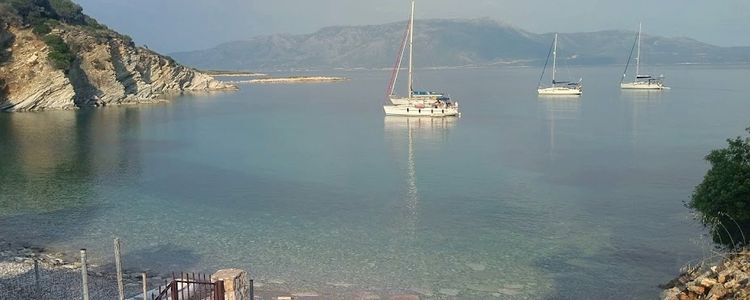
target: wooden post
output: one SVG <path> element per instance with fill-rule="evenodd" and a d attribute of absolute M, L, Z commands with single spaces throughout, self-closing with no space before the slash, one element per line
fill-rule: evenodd
<path fill-rule="evenodd" d="M 114 238 L 114 250 L 117 280 L 119 297 L 118 300 L 124 300 L 125 296 L 124 293 L 124 289 L 122 269 L 121 255 L 120 242 L 119 238 Z"/>
<path fill-rule="evenodd" d="M 148 293 L 147 284 L 147 276 L 146 272 L 144 272 L 141 274 L 142 278 L 143 297 L 143 300 L 147 300 Z"/>
<path fill-rule="evenodd" d="M 88 281 L 87 265 L 86 258 L 86 249 L 82 249 L 80 250 L 81 256 L 81 262 L 82 282 L 82 286 L 83 300 L 90 300 L 89 296 Z"/>
<path fill-rule="evenodd" d="M 41 299 L 40 277 L 39 270 L 39 263 L 38 259 L 34 256 L 34 268 L 35 286 L 36 299 Z"/>

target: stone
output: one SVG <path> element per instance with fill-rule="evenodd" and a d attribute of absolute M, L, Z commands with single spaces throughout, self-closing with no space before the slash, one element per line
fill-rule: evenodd
<path fill-rule="evenodd" d="M 717 284 L 712 287 L 707 296 L 708 298 L 713 300 L 717 300 L 721 298 L 727 294 L 727 290 L 724 286 L 720 284 Z"/>
<path fill-rule="evenodd" d="M 442 294 L 450 296 L 457 296 L 459 293 L 460 292 L 456 289 L 441 289 L 437 291 L 441 294 Z"/>
<path fill-rule="evenodd" d="M 483 264 L 479 263 L 467 263 L 466 265 L 471 269 L 474 271 L 484 271 L 486 268 L 487 267 Z"/>
<path fill-rule="evenodd" d="M 690 299 L 688 295 L 686 293 L 682 292 L 677 295 L 678 300 L 688 300 Z"/>
<path fill-rule="evenodd" d="M 678 300 L 681 291 L 678 288 L 674 287 L 673 288 L 667 289 L 663 291 L 661 295 L 661 299 L 666 300 Z"/>
<path fill-rule="evenodd" d="M 736 280 L 734 279 L 732 279 L 724 284 L 724 287 L 727 288 L 731 289 L 738 285 Z"/>
<path fill-rule="evenodd" d="M 249 284 L 247 272 L 239 269 L 224 269 L 216 272 L 211 276 L 212 281 L 223 281 L 225 293 L 225 300 L 253 300 L 249 298 Z"/>
<path fill-rule="evenodd" d="M 699 284 L 704 287 L 709 289 L 718 283 L 716 280 L 709 278 L 703 278 L 703 279 L 699 281 Z"/>
<path fill-rule="evenodd" d="M 389 300 L 420 300 L 420 297 L 416 295 L 397 295 L 390 297 Z"/>
<path fill-rule="evenodd" d="M 702 295 L 704 294 L 706 289 L 702 286 L 698 285 L 689 285 L 688 287 L 688 291 L 692 292 L 698 295 Z"/>
<path fill-rule="evenodd" d="M 720 274 L 719 274 L 717 278 L 717 282 L 722 284 L 726 282 L 726 275 Z"/>

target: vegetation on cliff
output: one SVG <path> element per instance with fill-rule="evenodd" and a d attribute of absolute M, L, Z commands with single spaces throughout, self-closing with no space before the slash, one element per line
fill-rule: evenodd
<path fill-rule="evenodd" d="M 209 76 L 175 63 L 172 59 L 142 47 L 137 47 L 129 36 L 115 32 L 83 13 L 82 8 L 70 0 L 0 0 L 0 111 L 20 111 L 54 109 L 68 109 L 78 107 L 133 103 L 151 103 L 164 99 L 165 95 L 189 91 L 231 89 L 235 86 L 220 82 Z"/>
<path fill-rule="evenodd" d="M 748 245 L 747 234 L 750 234 L 750 137 L 738 137 L 727 140 L 728 144 L 726 148 L 714 150 L 705 158 L 711 165 L 703 180 L 696 188 L 688 207 L 700 213 L 702 223 L 708 227 L 715 242 L 730 249 Z"/>

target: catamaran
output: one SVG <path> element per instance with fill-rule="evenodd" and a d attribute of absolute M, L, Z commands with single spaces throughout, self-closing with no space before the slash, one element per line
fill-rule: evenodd
<path fill-rule="evenodd" d="M 581 79 L 577 82 L 563 81 L 557 81 L 556 78 L 557 69 L 556 65 L 558 34 L 556 33 L 546 61 L 539 82 L 537 91 L 539 95 L 582 95 L 582 90 Z M 553 62 L 552 65 L 552 79 L 551 86 L 545 87 L 542 86 L 542 82 L 545 70 L 550 58 L 550 53 L 551 53 Z"/>
<path fill-rule="evenodd" d="M 383 106 L 386 115 L 415 116 L 421 116 L 442 117 L 459 115 L 458 104 L 451 101 L 450 97 L 441 92 L 427 91 L 415 91 L 413 88 L 413 39 L 414 17 L 415 1 L 411 0 L 411 12 L 406 31 L 402 40 L 401 46 L 388 88 L 387 101 L 390 103 Z M 408 38 L 409 54 L 408 79 L 408 89 L 407 96 L 398 96 L 394 94 L 395 85 L 401 65 L 406 46 L 407 37 Z"/>
<path fill-rule="evenodd" d="M 641 52 L 641 42 L 642 24 L 639 24 L 639 30 L 634 44 L 631 50 L 625 70 L 621 79 L 620 85 L 621 89 L 630 89 L 653 90 L 659 90 L 666 89 L 663 82 L 664 75 L 662 75 L 657 78 L 647 74 L 640 74 Z M 637 53 L 635 58 L 636 66 L 635 77 L 632 82 L 623 82 L 627 76 L 627 72 L 633 53 L 633 48 L 637 48 Z"/>

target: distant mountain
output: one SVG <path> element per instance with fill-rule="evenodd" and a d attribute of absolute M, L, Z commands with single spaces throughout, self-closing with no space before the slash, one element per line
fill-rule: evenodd
<path fill-rule="evenodd" d="M 257 70 L 341 68 L 379 68 L 392 66 L 406 26 L 405 21 L 381 25 L 328 27 L 311 34 L 295 35 L 284 34 L 256 37 L 246 41 L 229 42 L 207 50 L 173 53 L 172 57 L 185 64 L 200 68 Z M 499 64 L 531 65 L 544 63 L 552 38 L 552 33 L 537 34 L 486 19 L 465 20 L 455 19 L 433 19 L 429 20 L 418 20 L 415 26 L 415 64 L 419 67 L 475 66 Z M 750 63 L 750 47 L 720 47 L 704 43 L 688 38 L 672 38 L 644 35 L 642 43 L 643 62 L 655 64 L 702 63 Z M 633 44 L 636 33 L 629 31 L 601 31 L 593 32 L 560 34 L 560 51 L 558 56 L 569 64 L 609 64 L 625 62 Z"/>

